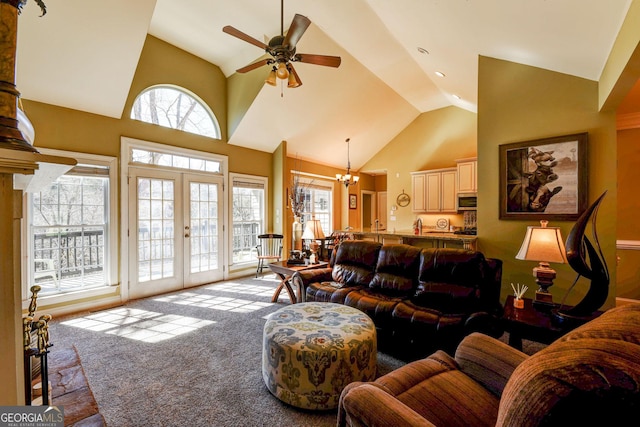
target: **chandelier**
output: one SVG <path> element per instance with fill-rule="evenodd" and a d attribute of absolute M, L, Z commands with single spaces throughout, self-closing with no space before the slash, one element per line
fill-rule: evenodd
<path fill-rule="evenodd" d="M 346 139 L 348 149 L 347 150 L 347 160 L 348 158 L 346 173 L 345 175 L 340 174 L 336 174 L 336 180 L 341 183 L 343 183 L 347 188 L 351 185 L 355 185 L 359 180 L 359 176 L 352 176 L 350 172 L 349 146 L 350 138 Z"/>

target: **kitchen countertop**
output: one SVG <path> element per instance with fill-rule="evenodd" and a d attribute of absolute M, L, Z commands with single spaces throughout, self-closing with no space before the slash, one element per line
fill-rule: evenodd
<path fill-rule="evenodd" d="M 443 232 L 430 231 L 426 231 L 421 234 L 417 235 L 410 230 L 399 230 L 395 232 L 390 232 L 386 230 L 377 233 L 375 232 L 353 232 L 353 234 L 368 236 L 380 236 L 399 237 L 415 239 L 451 240 L 458 240 L 470 242 L 474 242 L 478 239 L 476 235 L 453 234 L 453 232 L 441 231 Z"/>
<path fill-rule="evenodd" d="M 454 232 L 444 231 L 435 232 L 430 230 L 418 235 L 414 234 L 413 230 L 401 230 L 393 232 L 389 232 L 385 230 L 380 232 L 353 232 L 354 236 L 359 239 L 364 238 L 371 238 L 379 242 L 383 242 L 387 239 L 400 239 L 404 243 L 421 247 L 448 247 L 460 245 L 465 249 L 476 250 L 477 246 L 477 235 L 454 234 Z"/>

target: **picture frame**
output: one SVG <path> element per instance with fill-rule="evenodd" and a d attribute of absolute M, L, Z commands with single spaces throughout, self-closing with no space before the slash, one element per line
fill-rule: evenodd
<path fill-rule="evenodd" d="M 499 145 L 499 219 L 546 220 L 576 220 L 587 207 L 588 187 L 587 158 L 588 132 Z"/>
<path fill-rule="evenodd" d="M 357 209 L 357 195 L 353 194 L 349 194 L 349 209 Z"/>

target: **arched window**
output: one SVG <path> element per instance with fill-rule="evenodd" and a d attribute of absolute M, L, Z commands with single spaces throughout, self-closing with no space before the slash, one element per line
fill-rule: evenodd
<path fill-rule="evenodd" d="M 179 87 L 164 85 L 150 87 L 141 92 L 134 102 L 131 114 L 132 119 L 213 138 L 220 139 L 220 128 L 214 114 L 206 104 L 195 95 Z"/>

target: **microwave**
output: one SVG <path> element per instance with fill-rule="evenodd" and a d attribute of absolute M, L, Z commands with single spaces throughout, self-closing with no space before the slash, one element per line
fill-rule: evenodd
<path fill-rule="evenodd" d="M 456 205 L 457 211 L 461 211 L 476 210 L 477 208 L 477 193 L 459 193 L 457 196 L 457 200 Z"/>

